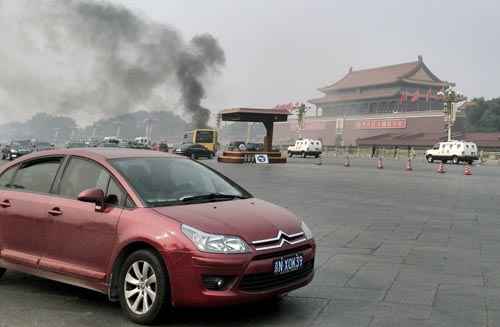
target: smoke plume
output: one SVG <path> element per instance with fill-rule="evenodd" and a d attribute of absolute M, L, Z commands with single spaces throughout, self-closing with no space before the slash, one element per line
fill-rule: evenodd
<path fill-rule="evenodd" d="M 188 42 L 172 27 L 152 21 L 124 7 L 101 1 L 85 0 L 51 0 L 41 1 L 19 0 L 0 0 L 0 34 L 3 44 L 0 48 L 0 68 L 4 73 L 0 74 L 0 112 L 16 112 L 22 116 L 42 111 L 59 114 L 75 114 L 83 112 L 89 115 L 115 115 L 146 107 L 152 99 L 164 98 L 173 93 L 172 88 L 180 95 L 185 112 L 191 116 L 196 127 L 205 127 L 211 112 L 200 104 L 206 93 L 202 82 L 208 75 L 219 70 L 225 63 L 224 53 L 215 38 L 207 34 L 198 35 Z"/>

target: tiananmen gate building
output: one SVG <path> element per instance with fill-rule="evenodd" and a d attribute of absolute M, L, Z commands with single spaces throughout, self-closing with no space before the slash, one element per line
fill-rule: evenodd
<path fill-rule="evenodd" d="M 344 145 L 417 146 L 429 146 L 446 137 L 442 98 L 436 94 L 445 88 L 455 84 L 439 78 L 425 65 L 420 55 L 417 61 L 394 65 L 356 71 L 351 68 L 345 76 L 336 82 L 318 89 L 325 95 L 308 101 L 321 109 L 322 115 L 318 117 L 306 117 L 303 129 L 300 134 L 304 138 L 320 138 L 325 145 Z M 277 123 L 275 136 L 278 143 L 290 143 L 299 135 L 297 120 L 290 117 L 288 123 Z M 454 130 L 457 138 L 463 133 L 463 120 L 457 119 Z"/>

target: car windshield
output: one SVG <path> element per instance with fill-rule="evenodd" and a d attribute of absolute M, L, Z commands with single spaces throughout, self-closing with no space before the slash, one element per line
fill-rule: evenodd
<path fill-rule="evenodd" d="M 187 150 L 189 147 L 193 146 L 193 143 L 184 143 L 181 145 L 181 149 L 183 150 Z"/>
<path fill-rule="evenodd" d="M 138 158 L 127 158 L 110 160 L 112 164 L 129 182 L 148 206 L 163 206 L 227 200 L 252 197 L 250 194 L 234 183 L 201 164 L 181 158 L 159 157 L 142 157 Z"/>

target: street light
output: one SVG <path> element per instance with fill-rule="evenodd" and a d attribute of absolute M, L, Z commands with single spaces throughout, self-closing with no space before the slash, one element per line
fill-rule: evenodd
<path fill-rule="evenodd" d="M 444 106 L 443 111 L 446 115 L 445 120 L 447 123 L 448 137 L 448 141 L 451 141 L 452 135 L 452 128 L 456 119 L 456 113 L 457 109 L 454 104 L 464 101 L 467 99 L 464 95 L 455 90 L 451 88 L 447 88 L 446 90 L 437 92 L 439 93 L 436 94 L 444 99 Z"/>

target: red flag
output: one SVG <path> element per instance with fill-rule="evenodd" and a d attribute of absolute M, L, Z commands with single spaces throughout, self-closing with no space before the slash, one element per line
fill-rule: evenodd
<path fill-rule="evenodd" d="M 412 102 L 416 102 L 419 98 L 420 97 L 419 90 L 417 89 L 415 94 L 412 96 L 411 101 Z"/>
<path fill-rule="evenodd" d="M 402 103 L 404 102 L 408 99 L 406 99 L 406 95 L 405 91 L 402 90 L 401 92 L 400 99 L 400 104 L 404 104 Z"/>

